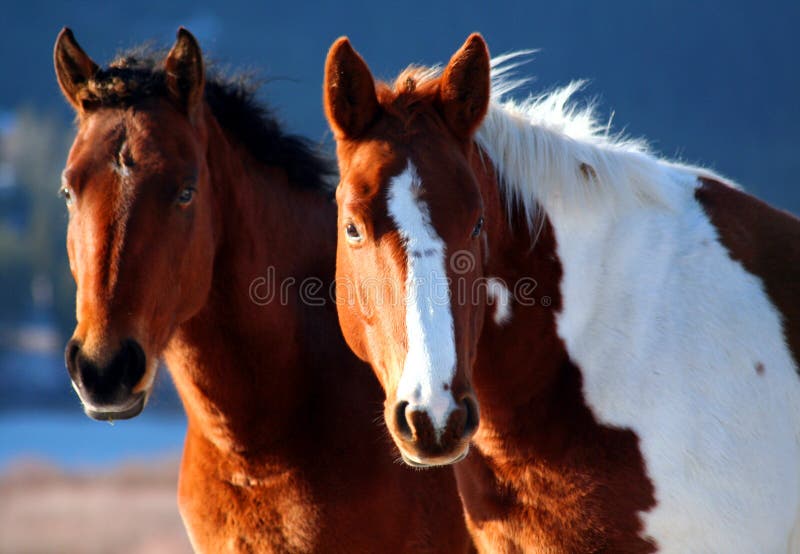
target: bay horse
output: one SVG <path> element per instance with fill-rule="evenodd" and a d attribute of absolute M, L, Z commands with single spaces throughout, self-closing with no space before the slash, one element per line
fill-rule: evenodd
<path fill-rule="evenodd" d="M 335 211 L 329 179 L 331 164 L 315 154 L 305 140 L 285 133 L 265 108 L 253 101 L 253 86 L 207 74 L 196 38 L 182 28 L 166 57 L 127 53 L 101 69 L 82 50 L 69 29 L 62 30 L 55 45 L 55 70 L 61 89 L 77 114 L 78 130 L 64 169 L 62 188 L 69 210 L 67 249 L 77 288 L 77 326 L 66 350 L 67 368 L 88 415 L 99 420 L 119 420 L 139 415 L 148 400 L 159 359 L 165 359 L 189 418 L 178 489 L 179 508 L 193 547 L 201 552 L 465 552 L 471 547 L 452 470 L 420 475 L 393 460 L 386 434 L 373 420 L 383 394 L 369 369 L 350 353 L 340 334 L 334 307 L 304 300 L 298 285 L 310 278 L 321 287 L 333 281 Z M 283 294 L 269 302 L 270 287 L 280 287 Z M 289 294 L 283 283 L 297 282 Z"/>
<path fill-rule="evenodd" d="M 341 179 L 338 188 L 337 300 L 340 323 L 349 346 L 378 374 L 386 395 L 385 421 L 406 461 L 416 466 L 454 463 L 468 523 L 479 550 L 490 552 L 800 552 L 800 379 L 800 220 L 766 205 L 710 171 L 659 159 L 642 142 L 610 135 L 591 109 L 571 101 L 578 84 L 522 101 L 505 99 L 523 81 L 512 72 L 525 58 L 509 54 L 491 62 L 484 39 L 475 33 L 442 69 L 410 67 L 391 84 L 379 83 L 345 37 L 332 44 L 325 67 L 324 106 L 336 140 Z"/>

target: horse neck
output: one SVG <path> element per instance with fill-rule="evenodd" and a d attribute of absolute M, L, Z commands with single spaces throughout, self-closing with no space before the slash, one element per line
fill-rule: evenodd
<path fill-rule="evenodd" d="M 481 430 L 475 439 L 508 447 L 518 437 L 528 449 L 548 443 L 547 430 L 560 423 L 566 409 L 572 409 L 581 399 L 574 394 L 580 391 L 580 376 L 570 362 L 566 349 L 556 330 L 556 318 L 561 308 L 560 289 L 562 270 L 557 254 L 555 236 L 550 220 L 546 215 L 531 227 L 525 211 L 513 206 L 509 211 L 488 156 L 477 156 L 473 167 L 481 187 L 487 224 L 488 257 L 485 268 L 485 277 L 499 280 L 508 288 L 511 300 L 510 318 L 500 324 L 495 319 L 497 307 L 491 304 L 487 308 L 473 378 L 481 410 Z"/>
<path fill-rule="evenodd" d="M 320 194 L 293 188 L 282 169 L 262 166 L 238 145 L 231 142 L 207 109 L 208 143 L 208 164 L 217 205 L 215 231 L 217 239 L 212 285 L 206 305 L 194 317 L 180 326 L 166 353 L 167 362 L 184 403 L 192 432 L 199 433 L 221 450 L 249 452 L 268 450 L 282 440 L 287 429 L 296 429 L 314 380 L 311 374 L 327 338 L 336 332 L 336 319 L 319 307 L 311 319 L 308 307 L 299 301 L 296 291 L 305 275 L 328 283 L 332 279 L 335 247 L 335 206 Z M 324 233 L 326 222 L 332 232 Z M 305 328 L 309 319 L 315 324 Z"/>

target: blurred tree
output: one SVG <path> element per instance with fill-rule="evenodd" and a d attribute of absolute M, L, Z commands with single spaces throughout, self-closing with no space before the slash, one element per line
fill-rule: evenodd
<path fill-rule="evenodd" d="M 65 125 L 60 117 L 41 113 L 29 108 L 21 108 L 16 114 L 5 135 L 0 140 L 0 162 L 11 168 L 13 184 L 5 186 L 14 192 L 0 196 L 0 213 L 4 214 L 0 222 L 0 300 L 2 304 L 0 318 L 11 324 L 29 312 L 33 302 L 32 287 L 35 281 L 39 287 L 52 290 L 52 294 L 39 295 L 47 302 L 52 298 L 52 306 L 44 306 L 53 310 L 60 333 L 65 337 L 69 335 L 74 325 L 74 286 L 68 267 L 65 245 L 67 213 L 62 200 L 58 195 L 60 175 L 74 132 Z M 23 223 L 19 225 L 19 210 L 24 210 Z"/>

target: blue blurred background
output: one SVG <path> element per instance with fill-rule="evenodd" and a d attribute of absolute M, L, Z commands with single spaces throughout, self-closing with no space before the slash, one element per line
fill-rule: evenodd
<path fill-rule="evenodd" d="M 97 487 L 145 482 L 159 484 L 164 495 L 164 541 L 141 542 L 153 529 L 140 520 L 131 521 L 132 529 L 118 531 L 128 542 L 112 551 L 186 551 L 174 507 L 175 478 L 185 423 L 165 370 L 147 412 L 136 420 L 110 425 L 87 420 L 71 388 L 62 362 L 62 349 L 74 326 L 74 291 L 64 250 L 66 211 L 56 194 L 61 171 L 73 133 L 70 112 L 55 83 L 51 58 L 54 39 L 62 26 L 71 26 L 84 49 L 100 64 L 107 62 L 120 50 L 146 41 L 169 47 L 179 24 L 194 32 L 208 56 L 222 69 L 251 71 L 265 79 L 261 95 L 290 130 L 301 133 L 330 151 L 331 141 L 320 107 L 321 76 L 327 47 L 339 36 L 347 34 L 378 76 L 390 78 L 410 62 L 428 64 L 445 61 L 472 30 L 482 32 L 494 54 L 533 47 L 541 50 L 525 70 L 536 76 L 531 91 L 543 90 L 579 78 L 589 79 L 586 97 L 595 98 L 615 129 L 647 138 L 662 155 L 712 167 L 772 204 L 800 213 L 800 142 L 794 133 L 800 128 L 799 2 L 792 0 L 767 2 L 664 0 L 524 2 L 483 1 L 435 2 L 251 2 L 237 0 L 215 3 L 181 0 L 124 3 L 94 0 L 77 3 L 29 1 L 4 4 L 0 28 L 0 358 L 0 553 L 27 550 L 49 551 L 47 544 L 33 547 L 10 532 L 41 520 L 59 540 L 51 551 L 108 552 L 107 543 L 71 542 L 66 516 L 90 518 L 85 498 L 103 498 L 118 510 L 113 494 L 106 499 Z M 22 500 L 50 483 L 62 483 L 61 495 L 26 508 Z M 102 501 L 92 512 L 101 517 L 106 508 Z"/>

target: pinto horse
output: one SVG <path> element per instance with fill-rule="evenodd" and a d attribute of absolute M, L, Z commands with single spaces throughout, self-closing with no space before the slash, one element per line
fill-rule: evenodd
<path fill-rule="evenodd" d="M 406 461 L 416 466 L 455 462 L 459 489 L 475 543 L 485 552 L 799 552 L 800 496 L 800 221 L 751 197 L 709 171 L 658 159 L 640 142 L 610 136 L 591 111 L 570 101 L 576 85 L 521 102 L 502 99 L 522 81 L 508 73 L 523 60 L 510 54 L 491 63 L 483 38 L 473 34 L 443 69 L 410 67 L 393 84 L 375 83 L 366 64 L 344 37 L 333 44 L 325 68 L 324 105 L 336 139 L 340 171 L 337 276 L 340 325 L 352 350 L 371 363 L 386 392 L 386 422 Z M 402 301 L 385 303 L 385 289 Z"/>
<path fill-rule="evenodd" d="M 297 287 L 268 302 L 271 287 L 312 278 L 321 286 L 333 280 L 335 209 L 327 183 L 329 164 L 314 154 L 304 140 L 285 134 L 244 85 L 206 75 L 201 49 L 192 35 L 182 28 L 165 59 L 123 55 L 102 70 L 87 56 L 66 28 L 55 43 L 55 67 L 61 90 L 78 114 L 78 130 L 63 176 L 62 190 L 69 208 L 68 249 L 71 269 L 77 283 L 77 327 L 65 353 L 70 376 L 89 416 L 105 420 L 130 418 L 140 413 L 148 400 L 159 359 L 165 358 L 189 418 L 179 482 L 179 507 L 194 549 L 206 552 L 465 552 L 471 547 L 452 470 L 421 474 L 396 463 L 386 447 L 392 444 L 373 419 L 383 393 L 368 369 L 351 354 L 342 340 L 332 303 L 302 302 Z"/>

